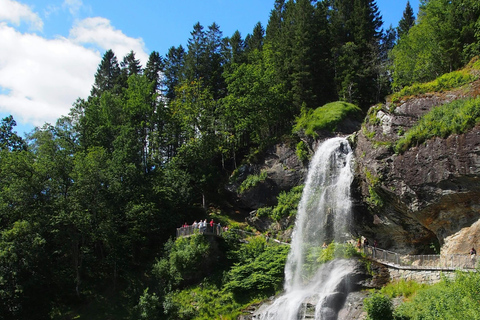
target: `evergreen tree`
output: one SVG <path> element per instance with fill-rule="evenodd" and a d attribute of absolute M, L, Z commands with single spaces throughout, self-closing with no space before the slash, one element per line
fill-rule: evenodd
<path fill-rule="evenodd" d="M 152 94 L 157 92 L 160 90 L 161 82 L 161 73 L 164 69 L 164 62 L 162 58 L 158 52 L 153 51 L 150 55 L 145 68 L 144 73 L 149 81 L 153 82 L 153 90 Z"/>
<path fill-rule="evenodd" d="M 143 70 L 139 60 L 135 58 L 135 53 L 131 50 L 123 59 L 123 60 L 120 64 L 122 70 L 127 76 L 127 78 L 132 75 L 137 75 L 142 74 Z"/>
<path fill-rule="evenodd" d="M 263 47 L 265 34 L 265 30 L 259 21 L 255 26 L 253 30 L 252 34 L 248 34 L 245 40 L 245 50 L 246 52 L 250 52 L 254 50 L 261 50 Z"/>
<path fill-rule="evenodd" d="M 406 7 L 403 13 L 402 19 L 399 22 L 397 30 L 398 38 L 400 38 L 404 35 L 413 27 L 415 23 L 415 19 L 414 12 L 411 6 L 409 1 L 407 1 Z"/>
<path fill-rule="evenodd" d="M 380 56 L 381 27 L 383 23 L 375 1 L 369 0 L 334 0 L 331 10 L 332 34 L 335 42 L 333 51 L 335 67 L 335 81 L 340 98 L 349 102 L 354 103 L 365 109 L 375 102 L 378 90 L 378 67 Z"/>
<path fill-rule="evenodd" d="M 169 101 L 175 99 L 175 89 L 178 84 L 185 79 L 184 71 L 185 57 L 185 51 L 183 47 L 179 46 L 178 48 L 172 47 L 169 50 L 166 56 L 165 62 L 164 77 L 163 83 L 164 91 L 165 96 Z"/>
<path fill-rule="evenodd" d="M 234 32 L 234 34 L 229 38 L 228 39 L 228 43 L 230 51 L 230 54 L 227 60 L 228 60 L 229 63 L 240 63 L 244 62 L 245 44 L 245 40 L 244 42 L 239 31 L 238 30 Z"/>
<path fill-rule="evenodd" d="M 102 93 L 109 90 L 114 90 L 116 87 L 116 92 L 119 93 L 120 89 L 118 87 L 120 80 L 121 71 L 118 62 L 117 58 L 111 49 L 106 51 L 100 64 L 95 75 L 95 81 L 92 88 L 91 93 L 91 97 L 100 97 Z"/>

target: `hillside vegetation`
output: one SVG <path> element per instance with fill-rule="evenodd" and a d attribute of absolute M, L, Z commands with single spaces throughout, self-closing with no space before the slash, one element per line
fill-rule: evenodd
<path fill-rule="evenodd" d="M 316 137 L 320 129 L 334 135 L 342 122 L 361 118 L 369 108 L 391 94 L 394 100 L 432 90 L 440 91 L 466 84 L 479 74 L 458 70 L 480 52 L 480 6 L 477 0 L 442 1 L 434 0 L 422 2 L 418 19 L 405 14 L 401 21 L 402 29 L 385 29 L 375 1 L 338 0 L 332 1 L 276 0 L 266 29 L 259 22 L 244 39 L 239 32 L 225 38 L 215 22 L 206 28 L 199 23 L 194 25 L 186 46 L 172 47 L 162 56 L 154 50 L 145 66 L 141 66 L 133 51 L 119 61 L 112 49 L 107 51 L 98 67 L 89 97 L 75 101 L 68 115 L 34 130 L 24 139 L 16 135 L 13 117 L 5 117 L 0 124 L 0 313 L 3 319 L 233 319 L 248 305 L 281 291 L 288 246 L 274 246 L 260 237 L 243 244 L 232 234 L 217 243 L 200 236 L 173 240 L 176 228 L 185 223 L 213 218 L 230 227 L 247 227 L 242 209 L 236 206 L 242 191 L 251 190 L 267 178 L 264 173 L 244 174 L 244 166 L 260 160 L 267 149 L 282 141 L 297 147 L 297 155 L 303 161 L 308 161 L 310 146 L 299 137 Z M 454 104 L 427 117 L 397 147 L 399 152 L 428 138 L 432 124 L 440 123 L 439 136 L 467 129 L 478 119 L 478 99 Z M 280 226 L 290 229 L 301 192 L 301 186 L 278 194 L 276 205 L 259 208 L 256 217 L 268 217 Z M 470 70 L 478 70 L 478 62 L 472 62 Z M 436 80 L 427 86 L 415 84 Z M 230 183 L 242 189 L 225 188 Z"/>

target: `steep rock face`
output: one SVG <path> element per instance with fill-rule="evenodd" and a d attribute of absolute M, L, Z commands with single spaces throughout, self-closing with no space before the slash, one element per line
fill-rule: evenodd
<path fill-rule="evenodd" d="M 285 144 L 278 144 L 266 151 L 262 160 L 255 164 L 245 165 L 239 169 L 240 174 L 237 182 L 227 187 L 232 192 L 237 193 L 237 201 L 237 206 L 245 210 L 250 211 L 263 207 L 276 205 L 278 194 L 282 191 L 288 191 L 293 187 L 302 184 L 306 174 L 307 168 L 298 158 L 295 153 L 295 148 Z M 240 184 L 250 175 L 259 174 L 263 171 L 266 171 L 268 177 L 262 182 L 240 194 L 237 191 Z"/>
<path fill-rule="evenodd" d="M 468 89 L 444 94 L 429 94 L 404 101 L 394 109 L 390 103 L 372 108 L 369 119 L 357 136 L 355 152 L 356 159 L 355 192 L 356 203 L 355 214 L 356 229 L 360 234 L 377 239 L 380 247 L 393 249 L 405 253 L 419 253 L 442 247 L 443 253 L 466 253 L 469 247 L 480 245 L 472 234 L 477 229 L 467 229 L 480 219 L 480 125 L 461 135 L 452 135 L 446 139 L 434 138 L 401 154 L 395 154 L 392 147 L 401 135 L 415 124 L 419 118 L 434 107 L 457 99 L 476 95 L 479 83 L 474 83 Z M 453 240 L 464 244 L 451 244 Z M 454 237 L 461 232 L 463 237 Z"/>

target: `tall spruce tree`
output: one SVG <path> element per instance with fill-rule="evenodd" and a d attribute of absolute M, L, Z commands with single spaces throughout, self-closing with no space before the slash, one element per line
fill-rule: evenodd
<path fill-rule="evenodd" d="M 178 84 L 185 79 L 184 68 L 185 61 L 185 57 L 186 53 L 184 48 L 180 45 L 179 47 L 171 47 L 168 52 L 164 61 L 165 64 L 164 69 L 164 77 L 162 85 L 164 89 L 164 95 L 169 101 L 175 99 L 175 89 Z"/>
<path fill-rule="evenodd" d="M 400 38 L 407 33 L 410 29 L 410 28 L 414 26 L 415 22 L 415 17 L 414 12 L 411 6 L 409 1 L 407 1 L 407 2 L 402 18 L 399 22 L 397 30 L 398 38 Z"/>
<path fill-rule="evenodd" d="M 91 90 L 91 97 L 99 97 L 103 92 L 116 89 L 117 93 L 121 90 L 118 88 L 120 81 L 121 70 L 117 58 L 111 49 L 106 51 L 99 66 L 95 75 L 95 81 Z"/>
<path fill-rule="evenodd" d="M 365 109 L 375 102 L 378 85 L 378 67 L 380 57 L 381 27 L 383 22 L 375 1 L 371 0 L 334 0 L 331 9 L 332 33 L 335 42 L 333 51 L 335 67 L 335 81 L 340 98 L 349 102 L 354 103 Z"/>

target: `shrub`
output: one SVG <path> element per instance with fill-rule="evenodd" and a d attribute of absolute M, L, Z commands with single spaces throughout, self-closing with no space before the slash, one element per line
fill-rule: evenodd
<path fill-rule="evenodd" d="M 225 280 L 225 291 L 233 293 L 236 301 L 249 301 L 254 298 L 264 298 L 274 294 L 282 288 L 284 277 L 284 268 L 289 250 L 289 246 L 278 245 L 280 246 L 268 246 L 260 255 L 246 263 L 238 264 L 234 265 L 226 275 Z"/>
<path fill-rule="evenodd" d="M 301 141 L 297 144 L 296 149 L 296 154 L 300 161 L 304 162 L 305 161 L 309 159 L 309 155 L 308 148 L 304 141 Z"/>
<path fill-rule="evenodd" d="M 274 207 L 265 207 L 257 209 L 256 217 L 268 217 L 276 221 L 278 221 L 283 218 L 291 216 L 295 216 L 297 212 L 299 202 L 300 202 L 304 186 L 300 185 L 292 188 L 289 192 L 282 191 L 277 197 L 277 205 Z"/>
<path fill-rule="evenodd" d="M 277 197 L 278 202 L 277 206 L 273 208 L 272 213 L 272 218 L 277 221 L 285 217 L 291 216 L 295 216 L 297 211 L 298 205 L 301 199 L 302 194 L 304 185 L 300 185 L 302 186 L 297 186 L 293 188 L 288 192 L 282 191 Z"/>
<path fill-rule="evenodd" d="M 386 295 L 391 298 L 402 296 L 408 298 L 416 294 L 420 290 L 424 289 L 428 287 L 426 284 L 421 284 L 414 281 L 406 281 L 402 279 L 402 280 L 395 282 L 390 283 L 383 287 L 380 292 Z"/>
<path fill-rule="evenodd" d="M 364 307 L 367 312 L 367 320 L 393 320 L 393 305 L 391 299 L 384 295 L 380 293 L 374 293 L 368 298 L 364 299 Z"/>
<path fill-rule="evenodd" d="M 480 319 L 480 306 L 478 302 L 480 299 L 480 274 L 477 272 L 466 273 L 457 271 L 455 280 L 453 281 L 444 278 L 441 282 L 419 291 L 412 299 L 412 300 L 401 305 L 395 310 L 395 315 L 407 319 Z"/>
<path fill-rule="evenodd" d="M 240 194 L 246 191 L 251 188 L 255 187 L 257 185 L 261 182 L 265 181 L 267 177 L 267 173 L 266 171 L 262 171 L 259 175 L 250 175 L 244 180 L 240 186 L 238 191 Z"/>
<path fill-rule="evenodd" d="M 211 246 L 207 239 L 202 235 L 192 235 L 194 236 L 178 238 L 174 241 L 170 240 L 166 243 L 165 248 L 166 253 L 164 257 L 159 260 L 153 267 L 153 274 L 170 290 L 180 285 L 186 281 L 190 282 L 199 280 L 209 272 L 207 265 L 213 263 L 212 258 Z"/>

